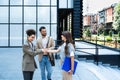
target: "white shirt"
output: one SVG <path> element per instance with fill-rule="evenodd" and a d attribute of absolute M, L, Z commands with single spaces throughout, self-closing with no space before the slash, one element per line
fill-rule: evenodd
<path fill-rule="evenodd" d="M 59 54 L 60 52 L 60 57 L 63 61 L 65 57 L 65 49 L 64 49 L 66 45 L 66 43 L 63 43 L 58 49 L 60 50 Z M 71 56 L 69 57 L 74 56 L 74 52 L 75 52 L 73 45 L 70 43 L 67 45 L 69 46 L 68 50 L 69 52 L 69 56 Z"/>
<path fill-rule="evenodd" d="M 42 38 L 42 44 L 43 48 L 46 48 L 48 40 L 48 39 L 47 35 L 46 37 Z"/>

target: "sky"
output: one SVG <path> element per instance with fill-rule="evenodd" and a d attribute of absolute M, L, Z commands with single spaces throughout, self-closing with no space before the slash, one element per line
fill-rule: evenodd
<path fill-rule="evenodd" d="M 112 5 L 114 3 L 118 3 L 120 0 L 83 0 L 83 15 L 84 15 L 88 13 L 96 13 L 101 10 Z M 88 6 L 88 12 L 87 9 L 87 4 Z"/>

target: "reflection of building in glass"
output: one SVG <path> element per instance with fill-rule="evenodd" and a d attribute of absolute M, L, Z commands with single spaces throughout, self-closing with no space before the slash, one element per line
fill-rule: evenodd
<path fill-rule="evenodd" d="M 39 29 L 41 26 L 45 26 L 47 29 L 47 34 L 52 36 L 55 40 L 56 39 L 57 33 L 57 0 L 25 0 L 0 0 L 0 12 L 3 12 L 1 13 L 0 14 L 0 31 L 2 31 L 2 34 L 0 34 L 0 46 L 22 46 L 22 45 L 25 41 L 26 36 L 25 32 L 26 30 L 31 28 L 36 30 L 37 32 L 37 37 L 39 37 Z M 51 32 L 55 31 L 54 32 L 54 33 Z"/>

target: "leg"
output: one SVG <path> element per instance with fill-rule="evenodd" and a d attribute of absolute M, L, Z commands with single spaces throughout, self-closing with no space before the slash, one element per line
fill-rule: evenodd
<path fill-rule="evenodd" d="M 72 80 L 72 75 L 68 74 L 66 71 L 62 71 L 62 80 Z"/>
<path fill-rule="evenodd" d="M 23 71 L 23 74 L 24 80 L 31 80 L 30 77 L 30 72 L 28 71 Z"/>
<path fill-rule="evenodd" d="M 41 71 L 41 76 L 42 80 L 46 80 L 45 69 L 45 57 L 43 56 L 41 61 L 39 63 Z"/>
<path fill-rule="evenodd" d="M 50 80 L 51 80 L 52 71 L 52 67 L 50 62 L 48 58 L 46 58 L 46 65 L 47 75 L 47 79 Z"/>
<path fill-rule="evenodd" d="M 33 76 L 34 72 L 30 72 L 30 80 L 34 79 L 33 78 Z"/>

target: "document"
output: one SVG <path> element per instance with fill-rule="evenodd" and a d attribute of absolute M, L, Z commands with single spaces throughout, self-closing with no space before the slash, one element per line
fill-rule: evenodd
<path fill-rule="evenodd" d="M 71 68 L 71 58 L 69 57 L 65 57 L 62 67 L 62 70 L 65 70 L 67 73 Z M 73 73 L 74 75 L 77 67 L 78 62 L 76 61 L 74 61 L 74 68 Z"/>

